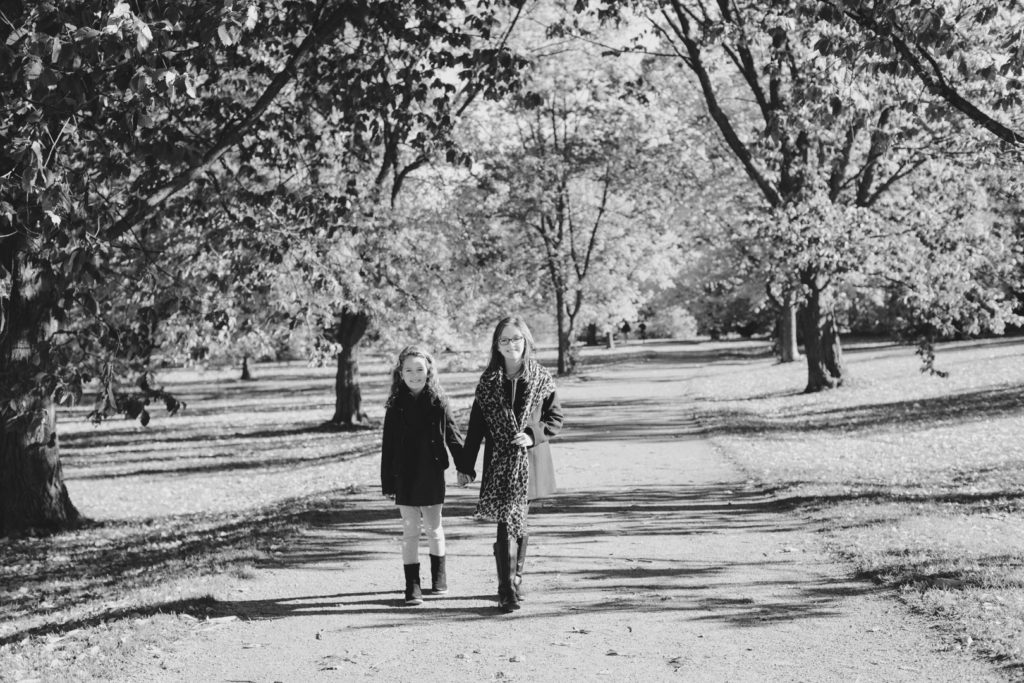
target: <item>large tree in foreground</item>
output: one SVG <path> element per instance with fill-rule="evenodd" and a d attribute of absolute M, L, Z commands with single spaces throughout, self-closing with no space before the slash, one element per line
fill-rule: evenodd
<path fill-rule="evenodd" d="M 57 529 L 74 523 L 78 516 L 62 482 L 54 403 L 75 399 L 91 379 L 102 379 L 115 410 L 126 407 L 114 392 L 113 360 L 125 352 L 125 335 L 100 315 L 106 307 L 97 298 L 136 287 L 140 280 L 120 281 L 110 265 L 114 253 L 137 245 L 147 251 L 146 232 L 165 212 L 190 217 L 187 203 L 199 187 L 249 173 L 265 145 L 283 141 L 304 152 L 317 145 L 318 130 L 301 127 L 295 112 L 315 109 L 330 128 L 347 136 L 350 153 L 379 170 L 367 187 L 354 188 L 361 198 L 379 192 L 379 179 L 402 169 L 395 153 L 410 135 L 428 152 L 430 140 L 446 135 L 460 78 L 478 79 L 482 93 L 499 95 L 516 62 L 501 45 L 478 48 L 473 39 L 492 33 L 497 5 L 450 2 L 362 2 L 316 1 L 146 3 L 138 11 L 128 2 L 66 1 L 49 3 L 5 2 L 0 44 L 5 69 L 0 76 L 0 484 L 0 529 L 5 535 L 29 529 Z M 396 47 L 421 59 L 397 72 L 388 58 Z M 173 267 L 154 252 L 154 267 Z M 422 103 L 430 104 L 430 115 L 417 112 Z M 173 233 L 173 222 L 157 226 Z"/>

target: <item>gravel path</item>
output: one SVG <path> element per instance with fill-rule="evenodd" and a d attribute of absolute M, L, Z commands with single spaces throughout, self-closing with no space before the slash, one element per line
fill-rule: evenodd
<path fill-rule="evenodd" d="M 294 538 L 283 550 L 279 566 L 238 581 L 219 598 L 226 613 L 238 617 L 200 623 L 189 638 L 133 674 L 132 680 L 175 681 L 595 681 L 1003 681 L 992 666 L 945 650 L 927 624 L 871 584 L 854 581 L 821 551 L 813 529 L 795 512 L 780 510 L 702 439 L 689 416 L 685 378 L 695 367 L 654 363 L 635 363 L 591 370 L 586 380 L 561 384 L 568 429 L 553 445 L 561 493 L 531 510 L 531 550 L 524 583 L 529 595 L 520 612 L 503 616 L 496 610 L 492 525 L 471 520 L 477 489 L 450 486 L 446 514 L 450 592 L 411 609 L 403 606 L 398 514 L 390 503 L 372 493 L 353 495 L 351 508 Z"/>

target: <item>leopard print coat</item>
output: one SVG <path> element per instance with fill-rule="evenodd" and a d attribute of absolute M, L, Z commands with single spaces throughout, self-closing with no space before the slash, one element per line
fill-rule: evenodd
<path fill-rule="evenodd" d="M 530 416 L 556 388 L 549 372 L 531 358 L 524 369 L 524 376 L 527 392 L 521 411 L 516 414 L 503 389 L 505 374 L 502 368 L 484 373 L 477 387 L 475 398 L 482 412 L 493 449 L 489 466 L 485 469 L 476 513 L 483 517 L 508 524 L 509 534 L 519 537 L 526 533 L 526 508 L 528 500 L 529 462 L 526 448 L 514 445 L 512 439 L 516 433 L 523 431 Z"/>

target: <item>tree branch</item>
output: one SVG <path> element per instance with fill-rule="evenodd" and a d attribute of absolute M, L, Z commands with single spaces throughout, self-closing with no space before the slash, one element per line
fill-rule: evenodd
<path fill-rule="evenodd" d="M 832 171 L 829 180 L 829 197 L 832 202 L 836 201 L 842 189 L 844 179 L 849 163 L 853 145 L 860 127 L 859 123 L 855 121 L 851 123 L 847 131 L 844 145 L 838 158 L 834 160 Z"/>
<path fill-rule="evenodd" d="M 215 142 L 207 151 L 200 160 L 155 191 L 132 205 L 111 227 L 107 234 L 108 239 L 115 240 L 146 218 L 157 208 L 217 164 L 218 160 L 228 151 L 237 145 L 267 110 L 286 85 L 296 77 L 298 69 L 324 40 L 348 23 L 353 17 L 354 7 L 344 4 L 322 21 L 315 21 L 309 32 L 289 59 L 286 65 L 275 77 L 241 120 L 224 124 Z"/>
<path fill-rule="evenodd" d="M 896 34 L 895 27 L 884 27 L 870 11 L 842 9 L 843 12 L 863 28 L 884 39 L 888 39 L 905 62 L 929 90 L 940 97 L 975 123 L 988 131 L 1004 142 L 1017 147 L 1024 146 L 1024 133 L 1010 128 L 983 111 L 967 99 L 948 82 L 943 73 L 941 67 L 928 51 L 918 43 L 916 49 L 924 60 L 928 62 L 928 68 L 922 61 L 906 41 Z M 832 6 L 839 10 L 834 3 L 828 2 Z"/>
<path fill-rule="evenodd" d="M 865 206 L 870 196 L 871 186 L 874 180 L 874 176 L 878 161 L 884 153 L 888 144 L 889 136 L 885 130 L 893 108 L 890 104 L 881 110 L 876 126 L 872 131 L 868 155 L 861 173 L 856 192 L 856 205 Z"/>
<path fill-rule="evenodd" d="M 683 13 L 678 0 L 671 0 L 679 24 L 677 35 L 684 45 L 690 58 L 688 65 L 698 79 L 710 114 L 718 126 L 730 148 L 743 165 L 749 177 L 753 180 L 772 208 L 782 203 L 779 193 L 754 165 L 750 151 L 740 139 L 729 118 L 721 108 L 708 72 L 702 63 L 700 49 L 696 42 L 689 34 L 689 21 Z"/>
<path fill-rule="evenodd" d="M 727 48 L 722 47 L 734 62 L 747 83 L 761 111 L 766 124 L 768 124 L 770 117 L 770 108 L 763 89 L 758 79 L 758 70 L 752 54 L 746 45 L 747 37 L 743 23 L 739 20 L 739 13 L 729 6 L 729 0 L 718 0 L 723 20 L 734 23 L 739 29 L 741 41 L 737 47 L 735 55 Z"/>
<path fill-rule="evenodd" d="M 868 207 L 872 207 L 885 192 L 896 182 L 912 173 L 923 164 L 926 160 L 925 158 L 920 158 L 910 165 L 904 164 L 889 178 L 885 182 L 881 183 L 872 195 L 867 200 L 864 206 Z"/>
<path fill-rule="evenodd" d="M 579 280 L 583 280 L 587 273 L 589 268 L 596 244 L 596 238 L 600 224 L 606 211 L 610 192 L 611 181 L 610 172 L 605 174 L 605 183 L 602 192 L 601 202 L 591 232 L 582 269 L 577 267 L 577 276 Z"/>

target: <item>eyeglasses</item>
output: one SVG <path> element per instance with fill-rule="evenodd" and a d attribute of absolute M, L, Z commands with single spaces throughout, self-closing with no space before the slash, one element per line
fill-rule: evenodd
<path fill-rule="evenodd" d="M 525 341 L 523 336 L 516 336 L 514 337 L 501 337 L 499 340 L 499 344 L 503 346 L 508 346 L 512 344 L 521 344 Z"/>

